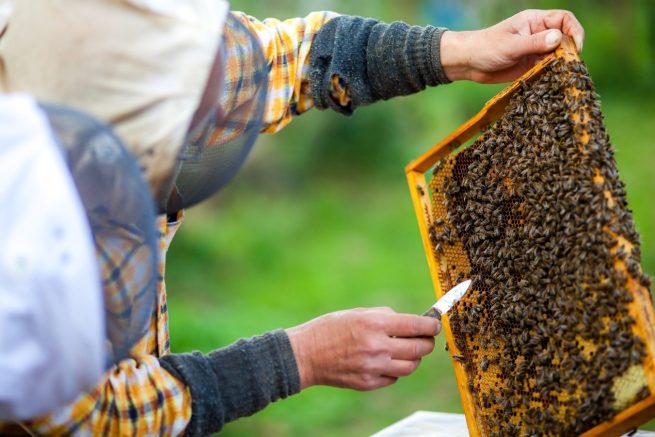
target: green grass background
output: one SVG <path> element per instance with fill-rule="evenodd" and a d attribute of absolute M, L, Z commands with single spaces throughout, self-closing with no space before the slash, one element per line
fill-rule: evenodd
<path fill-rule="evenodd" d="M 299 118 L 278 135 L 261 137 L 245 167 L 230 186 L 212 200 L 189 211 L 169 253 L 167 273 L 172 349 L 176 352 L 195 350 L 210 351 L 241 338 L 301 323 L 326 312 L 362 306 L 390 306 L 401 312 L 419 313 L 434 302 L 433 290 L 403 172 L 404 165 L 473 115 L 500 87 L 458 83 L 425 91 L 419 95 L 362 108 L 350 119 L 332 113 L 313 111 Z M 655 182 L 655 96 L 653 84 L 653 34 L 649 19 L 652 9 L 648 2 L 582 2 L 574 10 L 586 26 L 587 38 L 583 55 L 596 82 L 621 175 L 627 186 L 629 201 L 642 241 L 642 266 L 651 276 L 655 274 Z M 225 427 L 224 435 L 306 435 L 368 435 L 418 410 L 462 412 L 451 363 L 440 336 L 434 353 L 426 358 L 417 372 L 386 389 L 364 393 L 318 386 L 270 406 L 253 417 L 241 419 Z M 529 6 L 562 7 L 564 2 L 481 2 L 475 13 L 469 13 L 473 2 L 387 1 L 365 1 L 355 4 L 343 1 L 281 1 L 274 7 L 271 3 L 239 1 L 232 6 L 258 16 L 290 17 L 321 9 L 422 23 L 433 22 L 441 4 L 460 4 L 464 28 L 479 28 Z M 627 52 L 620 43 L 627 19 L 633 40 Z"/>

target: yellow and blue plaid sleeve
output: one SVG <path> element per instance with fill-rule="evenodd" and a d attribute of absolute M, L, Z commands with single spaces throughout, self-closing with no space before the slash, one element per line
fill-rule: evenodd
<path fill-rule="evenodd" d="M 309 84 L 307 76 L 310 48 L 316 34 L 325 23 L 339 15 L 332 12 L 314 12 L 303 18 L 295 18 L 282 21 L 270 18 L 260 21 L 241 12 L 235 12 L 234 15 L 253 31 L 257 36 L 261 43 L 265 57 L 269 65 L 269 88 L 265 111 L 263 132 L 268 133 L 277 132 L 290 123 L 293 116 L 300 115 L 313 107 L 314 103 L 309 94 Z"/>
<path fill-rule="evenodd" d="M 191 398 L 187 388 L 160 366 L 157 358 L 153 356 L 146 356 L 137 361 L 131 359 L 122 361 L 105 375 L 104 381 L 91 391 L 80 398 L 72 405 L 55 412 L 44 418 L 33 421 L 26 425 L 33 431 L 40 435 L 127 435 L 134 436 L 157 435 L 178 435 L 183 433 L 191 418 Z"/>

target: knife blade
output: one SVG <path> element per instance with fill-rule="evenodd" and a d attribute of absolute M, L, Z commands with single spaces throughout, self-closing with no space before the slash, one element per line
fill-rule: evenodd
<path fill-rule="evenodd" d="M 472 280 L 467 280 L 460 283 L 451 289 L 446 293 L 430 308 L 424 313 L 421 315 L 440 319 L 442 315 L 451 309 L 463 296 L 470 287 Z"/>

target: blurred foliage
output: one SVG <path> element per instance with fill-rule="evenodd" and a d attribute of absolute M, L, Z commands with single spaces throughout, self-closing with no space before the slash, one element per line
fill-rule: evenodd
<path fill-rule="evenodd" d="M 167 271 L 172 347 L 173 351 L 209 350 L 229 344 L 239 338 L 298 324 L 324 313 L 344 308 L 389 305 L 399 311 L 419 313 L 433 302 L 432 287 L 403 172 L 404 165 L 476 113 L 501 87 L 459 82 L 358 110 L 350 119 L 331 112 L 311 111 L 294 121 L 290 127 L 273 136 L 262 136 L 242 172 L 228 188 L 204 205 L 189 211 L 169 254 Z M 580 0 L 576 2 L 511 0 L 373 1 L 348 2 L 344 0 L 280 0 L 272 2 L 232 1 L 232 7 L 260 18 L 301 16 L 315 10 L 333 10 L 346 14 L 369 16 L 389 21 L 400 19 L 415 24 L 439 23 L 455 30 L 486 27 L 525 8 L 570 8 L 585 26 L 586 38 L 583 54 L 597 87 L 622 178 L 626 182 L 630 204 L 642 239 L 642 264 L 649 274 L 655 274 L 655 188 L 650 178 L 655 162 L 651 141 L 655 136 L 655 28 L 655 2 L 644 0 Z M 365 393 L 316 387 L 225 427 L 225 435 L 367 435 L 417 410 L 460 412 L 461 407 L 450 362 L 439 336 L 437 350 L 426 359 L 416 374 L 380 391 Z"/>

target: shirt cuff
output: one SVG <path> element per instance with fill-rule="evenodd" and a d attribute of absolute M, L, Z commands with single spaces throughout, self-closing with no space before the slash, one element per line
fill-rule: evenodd
<path fill-rule="evenodd" d="M 452 82 L 446 75 L 441 62 L 441 41 L 443 34 L 449 29 L 441 27 L 436 27 L 431 39 L 430 49 L 431 57 L 431 66 L 435 76 L 437 84 L 447 84 Z"/>

